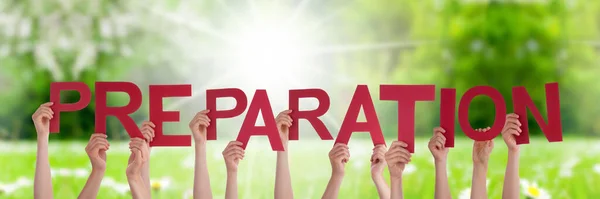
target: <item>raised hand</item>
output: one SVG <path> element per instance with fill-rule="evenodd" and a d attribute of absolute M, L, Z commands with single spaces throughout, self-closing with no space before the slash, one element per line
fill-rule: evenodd
<path fill-rule="evenodd" d="M 514 151 L 519 149 L 519 148 L 516 142 L 515 136 L 519 136 L 522 131 L 520 128 L 521 124 L 518 119 L 519 115 L 513 113 L 509 113 L 506 117 L 504 128 L 503 128 L 501 133 L 504 140 L 510 151 Z"/>
<path fill-rule="evenodd" d="M 371 172 L 372 178 L 383 176 L 382 175 L 384 169 L 387 165 L 385 158 L 385 154 L 387 150 L 386 146 L 382 144 L 378 145 L 376 145 L 373 149 L 372 155 L 370 159 L 371 165 Z"/>
<path fill-rule="evenodd" d="M 147 142 L 143 139 L 139 138 L 132 138 L 129 143 L 129 147 L 133 157 L 130 161 L 127 167 L 126 172 L 128 181 L 133 199 L 143 199 L 150 198 L 150 194 L 149 187 L 144 182 L 142 178 L 142 173 L 143 167 L 149 157 L 148 146 Z"/>
<path fill-rule="evenodd" d="M 411 156 L 412 156 L 408 150 L 405 148 L 408 146 L 405 142 L 399 141 L 394 141 L 391 146 L 389 150 L 386 153 L 386 159 L 391 178 L 392 177 L 401 177 L 406 165 L 407 164 L 411 161 Z"/>
<path fill-rule="evenodd" d="M 433 129 L 434 136 L 429 140 L 428 147 L 433 156 L 435 161 L 438 162 L 442 163 L 446 163 L 447 159 L 448 152 L 449 150 L 445 146 L 446 139 L 444 135 L 446 131 L 442 128 L 441 127 L 437 127 Z"/>
<path fill-rule="evenodd" d="M 205 199 L 212 198 L 212 192 L 210 182 L 206 157 L 207 128 L 210 124 L 210 120 L 207 115 L 209 112 L 209 110 L 204 110 L 199 112 L 190 120 L 189 125 L 195 144 L 194 183 L 194 187 L 193 192 L 194 198 L 200 198 Z"/>
<path fill-rule="evenodd" d="M 144 138 L 144 139 L 148 144 L 153 141 L 153 139 L 155 136 L 155 132 L 154 128 L 157 126 L 155 124 L 149 121 L 144 121 L 140 130 Z"/>
<path fill-rule="evenodd" d="M 243 148 L 242 147 L 242 143 L 238 141 L 233 141 L 229 142 L 225 149 L 222 153 L 226 164 L 227 170 L 229 172 L 237 172 L 238 166 L 240 160 L 243 160 L 245 152 Z"/>
<path fill-rule="evenodd" d="M 50 119 L 52 119 L 54 113 L 51 107 L 54 103 L 50 102 L 41 105 L 35 112 L 32 116 L 32 119 L 34 123 L 37 134 L 37 153 L 35 173 L 34 180 L 34 199 L 46 199 L 53 198 L 53 193 L 51 173 L 48 154 L 48 145 L 49 133 Z"/>
<path fill-rule="evenodd" d="M 291 110 L 286 110 L 279 113 L 276 118 L 276 122 L 280 137 L 281 140 L 284 147 L 284 151 L 277 151 L 276 171 L 275 186 L 274 194 L 275 198 L 280 198 L 293 199 L 293 192 L 291 182 L 291 177 L 289 168 L 288 153 L 289 128 L 292 124 L 292 119 L 289 115 L 291 112 Z"/>
<path fill-rule="evenodd" d="M 288 146 L 287 145 L 289 138 L 289 127 L 292 126 L 293 121 L 291 117 L 288 115 L 293 111 L 289 110 L 286 110 L 279 113 L 276 118 L 276 123 L 279 131 L 280 137 L 284 146 Z"/>
<path fill-rule="evenodd" d="M 192 137 L 193 135 L 194 140 L 197 144 L 202 143 L 204 143 L 207 139 L 207 128 L 210 124 L 211 120 L 210 119 L 207 115 L 210 111 L 211 110 L 204 110 L 199 112 L 198 112 L 190 122 L 189 127 L 192 132 Z"/>
<path fill-rule="evenodd" d="M 349 161 L 350 156 L 349 149 L 347 145 L 342 143 L 336 143 L 332 149 L 329 153 L 329 157 L 332 168 L 332 174 L 335 175 L 343 175 L 344 173 L 345 164 Z"/>
<path fill-rule="evenodd" d="M 148 145 L 145 140 L 144 140 L 140 138 L 132 138 L 129 144 L 129 148 L 132 153 L 133 158 L 131 158 L 131 160 L 128 165 L 126 171 L 127 176 L 130 177 L 140 177 L 141 180 L 142 168 L 143 166 L 148 159 L 149 158 Z"/>
<path fill-rule="evenodd" d="M 336 143 L 333 147 L 329 153 L 329 157 L 332 168 L 332 174 L 325 191 L 322 197 L 324 199 L 337 199 L 341 185 L 344 175 L 344 169 L 345 165 L 349 160 L 350 156 L 349 149 L 347 145 L 342 143 Z"/>
<path fill-rule="evenodd" d="M 147 149 L 148 151 L 148 155 L 146 156 L 146 160 L 143 165 L 141 173 L 142 180 L 144 183 L 148 192 L 150 192 L 150 177 L 149 173 L 150 167 L 150 158 L 149 160 L 151 149 L 150 144 L 155 136 L 155 131 L 154 129 L 156 126 L 153 122 L 149 121 L 144 121 L 141 126 L 140 130 L 143 136 L 144 140 L 148 147 Z M 133 162 L 134 154 L 131 154 L 129 161 L 130 164 L 132 160 Z M 146 193 L 149 195 L 152 193 Z"/>
<path fill-rule="evenodd" d="M 390 192 L 390 199 L 399 199 L 403 198 L 402 181 L 402 174 L 404 170 L 406 165 L 411 161 L 411 153 L 405 148 L 408 146 L 405 142 L 399 141 L 394 141 L 386 154 L 386 161 L 388 165 L 388 169 L 390 173 L 391 185 Z"/>
<path fill-rule="evenodd" d="M 92 170 L 104 171 L 106 168 L 106 158 L 107 160 L 106 152 L 109 148 L 110 145 L 107 139 L 107 135 L 105 134 L 97 133 L 93 133 L 85 149 L 86 152 L 91 162 L 92 166 Z"/>
<path fill-rule="evenodd" d="M 54 113 L 51 107 L 53 104 L 52 102 L 48 102 L 41 105 L 40 106 L 35 112 L 32 116 L 32 118 L 39 138 L 41 136 L 48 137 L 49 133 L 50 119 L 52 119 Z"/>
<path fill-rule="evenodd" d="M 87 154 L 90 159 L 92 166 L 92 171 L 87 181 L 78 198 L 83 199 L 88 199 L 97 197 L 101 182 L 105 172 L 106 168 L 106 152 L 109 148 L 109 145 L 106 134 L 96 133 L 91 135 L 91 137 L 89 142 L 85 149 Z"/>
<path fill-rule="evenodd" d="M 223 152 L 224 157 L 227 170 L 227 180 L 225 198 L 228 199 L 238 199 L 237 182 L 237 172 L 239 161 L 243 159 L 245 151 L 241 146 L 244 145 L 238 141 L 230 141 Z"/>
<path fill-rule="evenodd" d="M 386 199 L 390 197 L 390 191 L 385 179 L 382 174 L 384 169 L 387 165 L 385 158 L 385 154 L 388 150 L 384 144 L 379 144 L 381 145 L 376 145 L 373 149 L 372 155 L 370 159 L 371 165 L 371 176 L 374 183 L 378 192 L 380 198 L 384 198 Z"/>
<path fill-rule="evenodd" d="M 488 163 L 489 158 L 494 146 L 494 144 L 493 140 L 489 140 L 487 141 L 474 141 L 473 148 L 473 152 L 472 156 L 474 164 L 480 164 L 487 165 Z M 474 129 L 477 131 L 482 133 L 486 132 L 490 130 L 490 126 L 486 128 L 480 129 Z"/>
<path fill-rule="evenodd" d="M 471 191 L 471 198 L 479 198 L 483 199 L 488 198 L 487 194 L 487 190 L 486 179 L 488 167 L 488 163 L 494 144 L 493 140 L 486 141 L 474 141 L 473 148 L 472 156 L 473 162 L 473 169 Z M 490 126 L 485 128 L 479 128 L 474 130 L 478 132 L 484 133 L 490 130 Z"/>
<path fill-rule="evenodd" d="M 519 147 L 516 142 L 515 136 L 519 136 L 522 131 L 521 128 L 521 124 L 518 119 L 519 115 L 511 113 L 506 116 L 506 121 L 504 127 L 502 131 L 502 136 L 508 148 L 508 155 L 507 166 L 505 175 L 504 180 L 503 192 L 502 194 L 503 198 L 519 198 L 520 190 L 519 184 L 520 180 L 519 173 Z"/>

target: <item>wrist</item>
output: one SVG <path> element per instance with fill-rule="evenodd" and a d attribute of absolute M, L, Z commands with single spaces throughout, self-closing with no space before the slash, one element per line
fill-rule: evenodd
<path fill-rule="evenodd" d="M 343 179 L 344 175 L 344 172 L 342 171 L 335 171 L 337 172 L 332 172 L 331 180 L 332 179 Z"/>
<path fill-rule="evenodd" d="M 105 173 L 106 169 L 106 167 L 96 167 L 92 166 L 92 170 L 90 174 L 90 176 L 95 175 L 102 175 L 102 177 Z"/>
<path fill-rule="evenodd" d="M 237 170 L 227 170 L 227 176 L 237 176 Z"/>
<path fill-rule="evenodd" d="M 441 159 L 434 159 L 434 162 L 435 166 L 436 166 L 441 165 L 439 166 L 443 165 L 445 166 L 447 162 L 447 160 L 445 159 L 439 158 Z"/>
<path fill-rule="evenodd" d="M 390 182 L 392 183 L 397 182 L 401 182 L 402 180 L 402 176 L 401 174 L 399 175 L 390 175 Z"/>
<path fill-rule="evenodd" d="M 381 173 L 373 173 L 372 172 L 371 177 L 375 184 L 378 184 L 382 182 L 385 182 L 385 179 Z"/>
<path fill-rule="evenodd" d="M 134 173 L 128 173 L 126 174 L 128 182 L 133 183 L 137 183 L 142 182 L 142 179 L 140 174 Z"/>
<path fill-rule="evenodd" d="M 514 147 L 516 148 L 509 148 L 508 150 L 508 154 L 511 155 L 518 155 L 519 153 L 519 147 Z"/>

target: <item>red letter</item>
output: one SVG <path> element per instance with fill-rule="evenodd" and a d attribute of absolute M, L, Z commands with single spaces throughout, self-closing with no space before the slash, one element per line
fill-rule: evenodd
<path fill-rule="evenodd" d="M 245 149 L 249 140 L 250 136 L 255 135 L 267 135 L 273 151 L 284 151 L 283 147 L 272 111 L 266 90 L 256 90 L 255 94 L 250 105 L 247 113 L 237 138 L 237 140 L 243 143 L 243 148 Z M 262 113 L 262 117 L 266 126 L 255 126 L 256 121 L 258 117 L 259 112 Z"/>
<path fill-rule="evenodd" d="M 459 122 L 462 129 L 468 137 L 474 140 L 479 141 L 485 141 L 490 140 L 494 138 L 501 133 L 505 122 L 506 112 L 506 107 L 504 99 L 499 91 L 492 87 L 488 86 L 477 86 L 470 89 L 465 93 L 461 99 L 459 106 Z M 469 106 L 473 98 L 479 95 L 485 95 L 491 98 L 495 105 L 495 117 L 494 124 L 488 132 L 483 133 L 477 132 L 472 128 L 468 119 L 468 114 Z"/>
<path fill-rule="evenodd" d="M 128 115 L 133 113 L 141 106 L 142 100 L 142 94 L 139 88 L 134 84 L 130 82 L 96 82 L 95 87 L 96 102 L 95 125 L 95 133 L 102 133 L 106 134 L 106 118 L 110 115 L 117 117 L 131 138 L 143 138 L 140 130 L 133 119 Z M 130 98 L 128 105 L 121 107 L 107 107 L 107 92 L 124 92 L 128 94 Z"/>
<path fill-rule="evenodd" d="M 367 85 L 358 85 L 351 101 L 335 142 L 336 143 L 341 143 L 348 144 L 350 137 L 353 132 L 369 132 L 371 136 L 372 141 L 374 145 L 385 144 L 385 141 L 382 132 L 375 109 Z M 366 122 L 357 122 L 358 116 L 360 112 L 361 107 L 363 108 L 366 120 Z"/>
<path fill-rule="evenodd" d="M 149 112 L 151 121 L 156 125 L 155 130 L 155 136 L 153 140 L 150 144 L 152 146 L 191 146 L 191 135 L 171 135 L 167 136 L 163 134 L 163 122 L 176 122 L 180 121 L 179 111 L 163 111 L 163 97 L 187 97 L 192 95 L 191 90 L 191 85 L 151 85 L 149 88 L 149 101 L 150 107 Z"/>
<path fill-rule="evenodd" d="M 77 111 L 82 109 L 86 107 L 89 103 L 91 99 L 91 92 L 89 88 L 85 83 L 81 82 L 53 82 L 50 86 L 50 101 L 54 103 L 52 109 L 54 112 L 54 117 L 50 121 L 50 133 L 58 133 L 60 130 L 60 113 L 68 111 Z M 60 92 L 64 90 L 74 90 L 78 92 L 80 96 L 79 101 L 75 103 L 65 104 L 61 104 L 60 96 Z"/>
<path fill-rule="evenodd" d="M 562 141 L 562 129 L 560 111 L 560 103 L 558 87 L 558 83 L 550 83 L 545 85 L 548 121 L 546 124 L 542 116 L 524 87 L 514 87 L 512 91 L 513 99 L 514 112 L 520 116 L 519 120 L 521 123 L 521 129 L 522 131 L 520 135 L 516 137 L 516 142 L 519 144 L 525 144 L 529 143 L 528 129 L 527 110 L 529 108 L 539 126 L 549 142 L 558 142 Z"/>
<path fill-rule="evenodd" d="M 211 125 L 207 129 L 207 140 L 216 140 L 217 136 L 216 134 L 217 126 L 217 118 L 229 118 L 237 116 L 243 113 L 246 108 L 247 104 L 247 100 L 246 96 L 242 90 L 235 88 L 231 88 L 227 89 L 206 90 L 206 97 L 207 109 L 211 111 L 208 114 L 208 116 L 211 120 Z M 236 101 L 236 105 L 233 109 L 229 110 L 217 110 L 216 102 L 219 97 L 233 97 Z"/>
<path fill-rule="evenodd" d="M 440 127 L 445 130 L 444 136 L 446 137 L 445 147 L 454 147 L 455 133 L 455 121 L 456 99 L 456 90 L 452 88 L 441 88 L 440 112 Z"/>
<path fill-rule="evenodd" d="M 299 119 L 305 119 L 311 123 L 315 130 L 322 140 L 332 140 L 333 138 L 323 122 L 318 118 L 326 113 L 330 106 L 330 98 L 324 90 L 320 89 L 305 89 L 301 90 L 289 90 L 289 108 L 293 111 L 290 115 L 295 124 L 290 127 L 289 134 L 289 140 L 299 140 Z M 315 110 L 305 111 L 299 111 L 299 98 L 306 98 L 311 97 L 316 98 L 319 102 L 319 106 Z"/>
<path fill-rule="evenodd" d="M 431 101 L 435 100 L 435 85 L 380 85 L 380 100 L 393 100 L 398 102 L 398 140 L 408 144 L 407 148 L 409 152 L 414 153 L 415 115 L 415 107 L 416 101 Z"/>

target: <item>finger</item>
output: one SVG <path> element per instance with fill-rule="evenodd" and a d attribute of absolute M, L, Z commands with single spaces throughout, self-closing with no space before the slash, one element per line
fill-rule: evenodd
<path fill-rule="evenodd" d="M 152 122 L 150 121 L 145 121 L 142 123 L 142 127 L 147 126 L 154 128 L 157 126 Z"/>
<path fill-rule="evenodd" d="M 520 132 L 522 131 L 516 124 L 512 123 L 508 124 L 505 126 L 506 131 L 507 130 L 512 129 L 518 131 L 516 132 Z"/>
<path fill-rule="evenodd" d="M 51 114 L 52 116 L 54 113 L 54 112 L 51 108 L 47 107 L 40 107 L 39 110 L 43 112 L 47 112 Z"/>
<path fill-rule="evenodd" d="M 388 158 L 386 161 L 389 163 L 396 164 L 401 163 L 405 164 L 411 161 L 409 160 L 411 159 L 408 159 L 404 157 L 396 157 L 392 158 Z"/>
<path fill-rule="evenodd" d="M 441 127 L 435 127 L 433 130 L 434 134 L 439 133 L 445 133 L 446 132 L 445 129 L 444 129 Z"/>
<path fill-rule="evenodd" d="M 40 107 L 49 107 L 53 105 L 55 103 L 51 102 L 47 102 L 45 103 L 40 105 Z"/>
<path fill-rule="evenodd" d="M 518 115 L 514 113 L 510 113 L 506 115 L 507 120 L 509 118 L 519 118 L 519 115 Z"/>
<path fill-rule="evenodd" d="M 406 147 L 408 146 L 407 143 L 406 143 L 402 141 L 394 141 L 392 144 L 391 148 L 400 147 Z"/>
<path fill-rule="evenodd" d="M 338 152 L 347 150 L 349 149 L 342 147 L 344 146 L 334 146 L 330 152 L 330 154 L 337 154 Z"/>
<path fill-rule="evenodd" d="M 198 113 L 205 114 L 206 114 L 210 112 L 210 110 L 206 109 L 201 111 Z"/>
<path fill-rule="evenodd" d="M 346 144 L 342 143 L 336 143 L 335 145 L 334 143 L 334 148 L 339 147 L 349 148 L 348 147 Z"/>

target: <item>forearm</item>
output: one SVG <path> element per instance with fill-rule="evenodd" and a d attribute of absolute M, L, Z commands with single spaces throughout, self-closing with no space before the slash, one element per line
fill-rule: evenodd
<path fill-rule="evenodd" d="M 519 151 L 515 150 L 513 151 L 509 150 L 507 166 L 505 175 L 503 193 L 503 199 L 519 199 L 519 188 L 520 184 L 519 179 Z"/>
<path fill-rule="evenodd" d="M 49 162 L 48 151 L 48 136 L 38 136 L 37 143 L 37 153 L 35 174 L 34 181 L 34 199 L 49 199 L 53 198 L 53 192 L 51 176 L 51 171 Z"/>
<path fill-rule="evenodd" d="M 127 179 L 130 187 L 130 191 L 132 196 L 132 199 L 146 199 L 150 198 L 150 195 L 148 195 L 149 191 L 145 190 L 145 185 L 141 177 L 142 176 L 128 176 Z"/>
<path fill-rule="evenodd" d="M 101 183 L 102 180 L 105 173 L 105 171 L 101 171 L 95 170 L 93 169 L 87 181 L 78 198 L 81 199 L 87 199 L 96 198 L 98 194 Z"/>
<path fill-rule="evenodd" d="M 325 199 L 337 199 L 342 182 L 343 178 L 343 174 L 333 174 L 330 179 L 327 186 L 323 196 L 322 198 Z"/>
<path fill-rule="evenodd" d="M 471 192 L 471 198 L 483 199 L 488 198 L 487 193 L 487 186 L 486 177 L 488 168 L 488 164 L 486 163 L 475 163 L 473 167 L 472 183 Z"/>
<path fill-rule="evenodd" d="M 206 156 L 206 143 L 196 143 L 195 148 L 195 164 L 194 181 L 194 185 L 193 194 L 195 199 L 201 199 L 212 198 L 212 193 L 210 184 L 210 180 L 208 170 Z"/>
<path fill-rule="evenodd" d="M 288 155 L 287 150 L 282 152 L 277 152 L 276 174 L 275 185 L 275 189 L 274 194 L 275 198 L 284 198 L 289 199 L 293 198 L 293 191 L 291 183 L 291 178 L 289 166 Z"/>
<path fill-rule="evenodd" d="M 143 165 L 141 173 L 141 177 L 143 182 L 143 184 L 146 188 L 145 189 L 148 193 L 146 194 L 151 195 L 150 174 L 149 176 L 150 164 L 150 158 L 148 157 L 146 161 Z M 149 155 L 151 151 L 151 148 L 148 148 Z"/>
<path fill-rule="evenodd" d="M 390 198 L 393 199 L 403 199 L 402 182 L 402 178 L 401 176 L 399 177 L 391 177 L 391 194 Z"/>
<path fill-rule="evenodd" d="M 389 187 L 384 178 L 383 175 L 379 174 L 374 174 L 376 175 L 372 175 L 372 179 L 375 185 L 380 199 L 389 199 L 390 197 L 390 191 Z"/>
<path fill-rule="evenodd" d="M 447 165 L 446 161 L 436 161 L 435 164 L 435 170 L 436 174 L 435 179 L 435 189 L 434 198 L 437 199 L 452 199 L 449 187 L 448 179 L 447 174 Z"/>
<path fill-rule="evenodd" d="M 237 172 L 228 171 L 227 176 L 227 181 L 226 188 L 225 199 L 238 199 L 237 174 Z"/>

